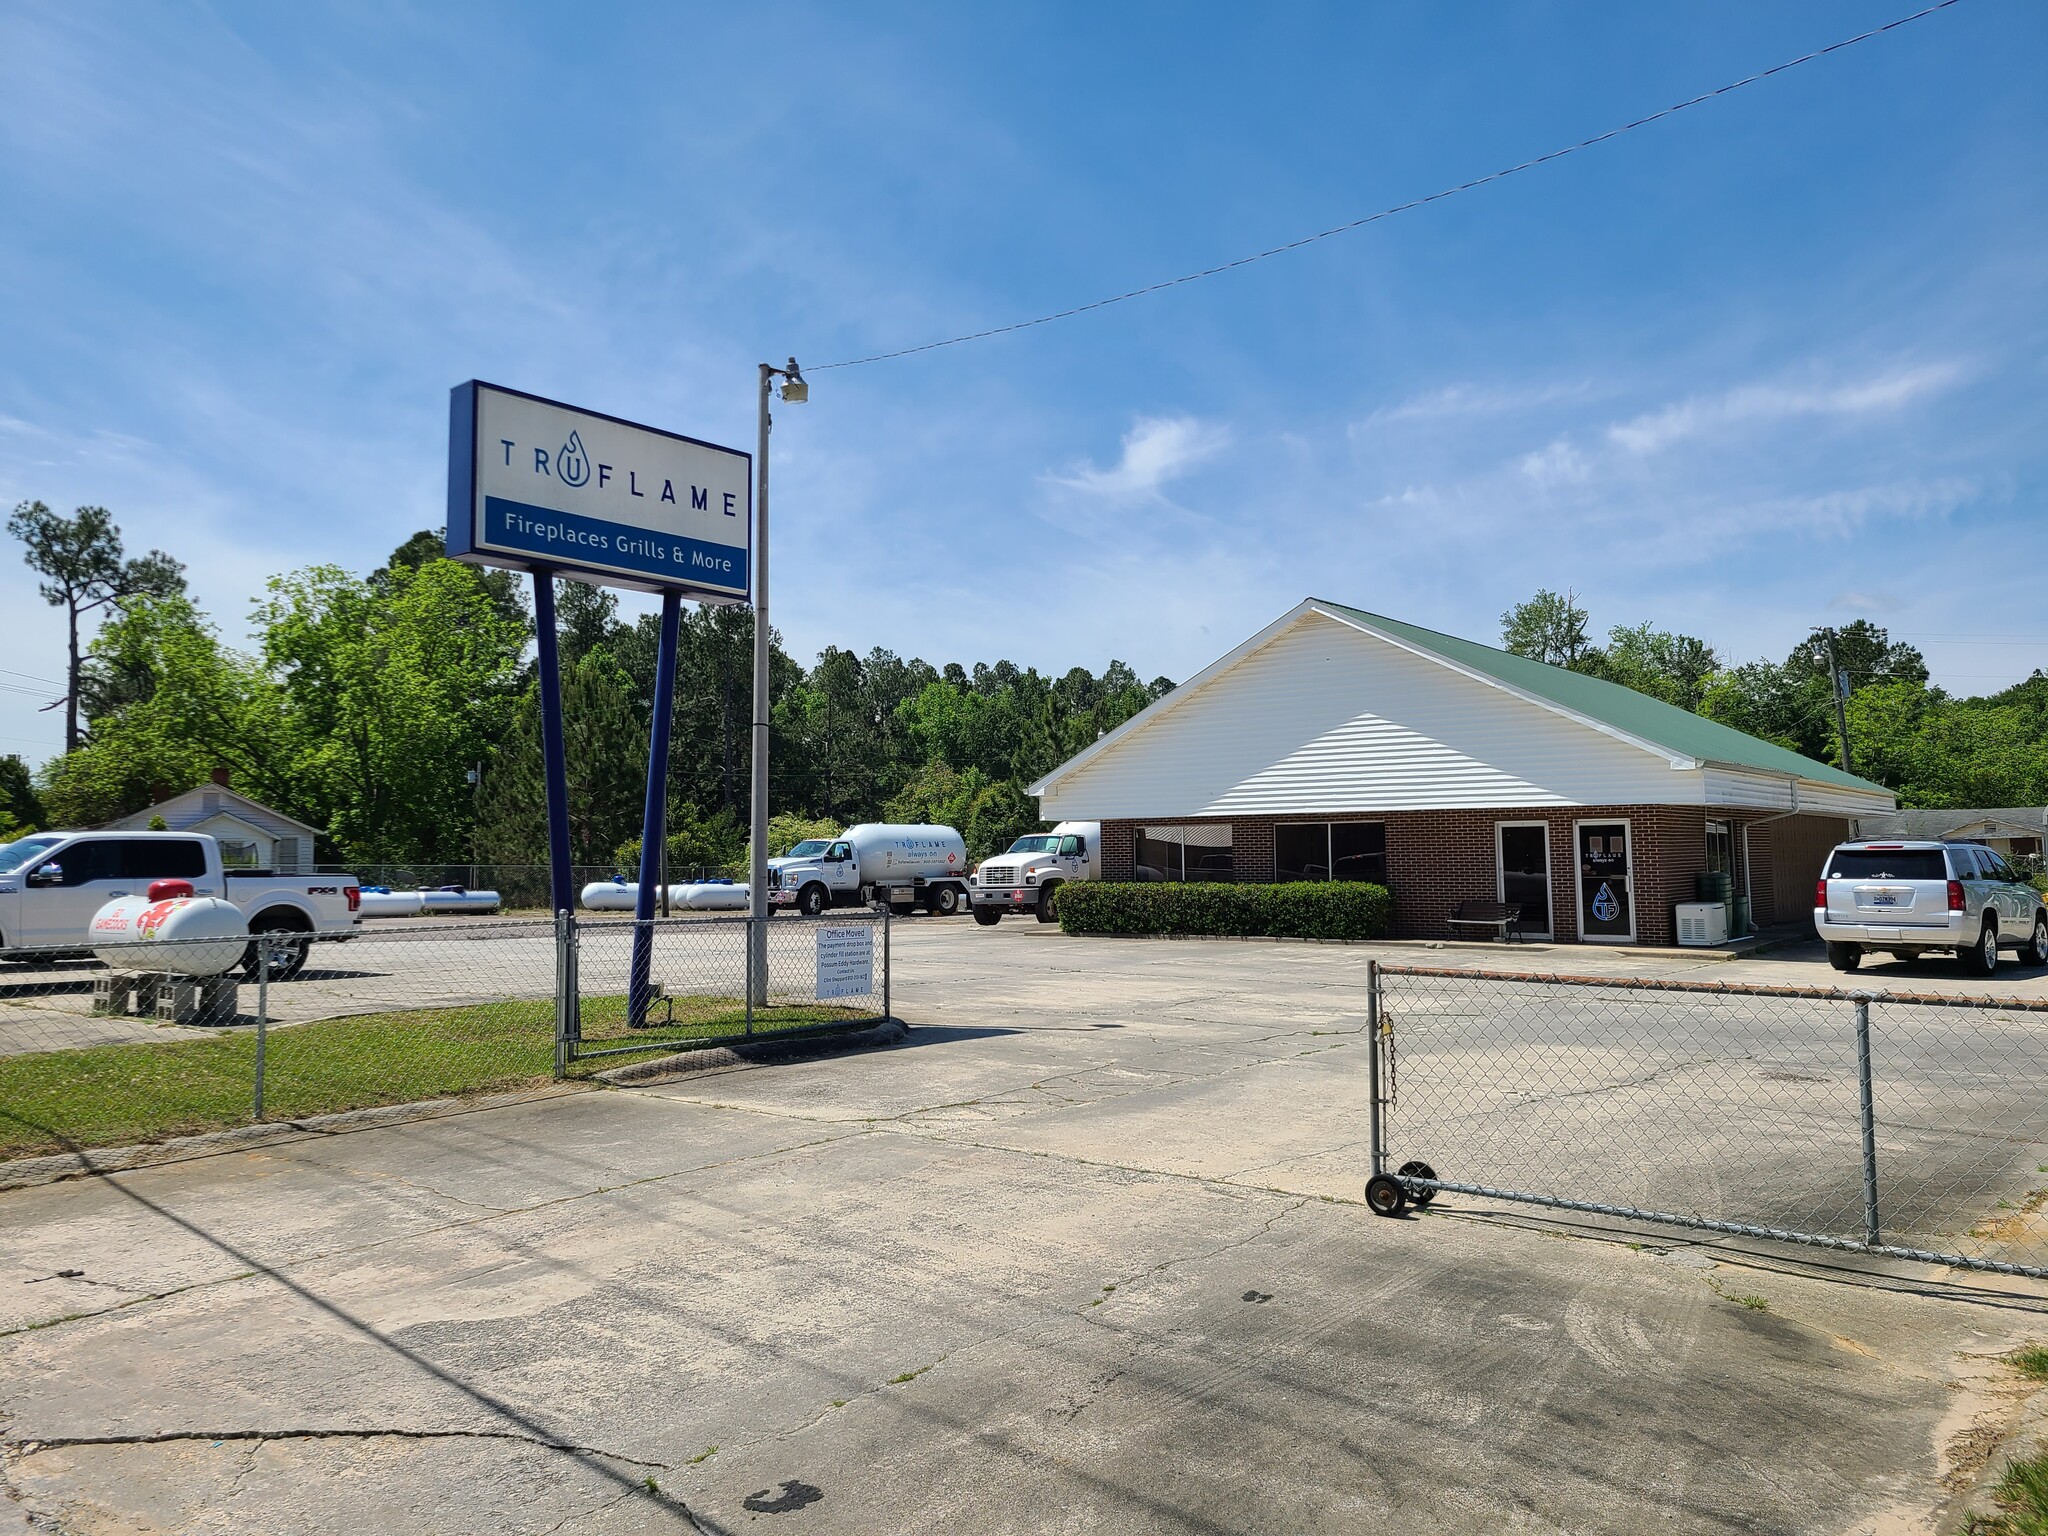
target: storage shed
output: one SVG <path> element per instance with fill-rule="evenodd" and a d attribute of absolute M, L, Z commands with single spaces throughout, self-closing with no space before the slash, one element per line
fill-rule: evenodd
<path fill-rule="evenodd" d="M 1522 935 L 1565 941 L 1671 944 L 1676 904 L 1694 900 L 1703 876 L 1720 876 L 1759 926 L 1810 921 L 1812 890 L 1828 849 L 1850 835 L 1851 819 L 1892 812 L 1896 798 L 1883 787 L 1622 686 L 1336 603 L 1309 599 L 1030 787 L 1047 818 L 1101 821 L 1106 878 L 1118 880 L 1365 879 L 1391 887 L 1397 937 L 1449 937 L 1452 908 L 1462 900 L 1515 902 Z"/>

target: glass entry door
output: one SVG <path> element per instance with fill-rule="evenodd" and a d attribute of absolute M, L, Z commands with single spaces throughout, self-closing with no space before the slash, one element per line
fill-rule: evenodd
<path fill-rule="evenodd" d="M 1500 900 L 1520 907 L 1520 915 L 1514 930 L 1527 938 L 1552 938 L 1548 830 L 1544 823 L 1505 823 L 1497 825 L 1497 854 Z"/>
<path fill-rule="evenodd" d="M 1635 938 L 1628 822 L 1622 821 L 1577 823 L 1575 827 L 1579 893 L 1579 918 L 1582 938 L 1591 941 L 1632 942 Z"/>

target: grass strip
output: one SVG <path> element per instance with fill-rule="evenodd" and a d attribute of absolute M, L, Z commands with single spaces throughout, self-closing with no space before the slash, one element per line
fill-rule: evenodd
<path fill-rule="evenodd" d="M 273 1121 L 444 1097 L 511 1091 L 553 1080 L 553 1001 L 532 998 L 458 1007 L 383 1012 L 270 1028 L 266 1045 L 266 1119 Z M 248 1124 L 252 1121 L 255 1031 L 243 1026 L 204 1040 L 124 1043 L 0 1057 L 0 1159 L 140 1143 Z M 647 1042 L 683 1047 L 721 1043 L 743 1034 L 745 1007 L 730 997 L 684 996 L 657 1004 L 657 1028 L 629 1030 L 624 997 L 586 998 L 582 1008 L 584 1043 L 593 1048 Z M 858 1020 L 861 1010 L 822 1005 L 776 1007 L 755 1015 L 756 1033 Z M 586 1076 L 631 1057 L 572 1063 L 570 1076 Z"/>

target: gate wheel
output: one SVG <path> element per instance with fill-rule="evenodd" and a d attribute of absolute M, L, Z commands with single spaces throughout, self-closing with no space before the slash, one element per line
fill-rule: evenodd
<path fill-rule="evenodd" d="M 1395 1177 L 1383 1173 L 1374 1175 L 1367 1181 L 1365 1188 L 1366 1201 L 1375 1214 L 1384 1217 L 1398 1216 L 1406 1206 L 1408 1198 L 1405 1188 Z"/>
<path fill-rule="evenodd" d="M 1401 1179 L 1411 1178 L 1435 1181 L 1437 1176 L 1433 1168 L 1425 1162 L 1412 1160 L 1401 1165 L 1396 1176 Z M 1433 1200 L 1438 1192 L 1435 1188 L 1412 1189 L 1403 1184 L 1408 1199 L 1419 1208 L 1426 1208 Z"/>

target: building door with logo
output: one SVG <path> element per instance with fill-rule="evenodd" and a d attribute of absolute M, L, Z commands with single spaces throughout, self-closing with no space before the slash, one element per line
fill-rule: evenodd
<path fill-rule="evenodd" d="M 1515 931 L 1523 937 L 1549 939 L 1552 935 L 1548 833 L 1546 823 L 1497 823 L 1497 860 L 1500 901 L 1520 907 Z"/>
<path fill-rule="evenodd" d="M 1631 889 L 1630 829 L 1627 821 L 1580 822 L 1575 825 L 1579 894 L 1579 919 L 1582 938 L 1595 942 L 1633 942 L 1636 936 Z"/>

